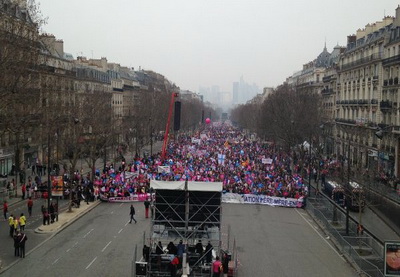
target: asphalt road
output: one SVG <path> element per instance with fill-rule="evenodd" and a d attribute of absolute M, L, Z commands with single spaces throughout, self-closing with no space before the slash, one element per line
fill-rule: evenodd
<path fill-rule="evenodd" d="M 2 276 L 82 276 L 130 276 L 135 243 L 141 244 L 138 247 L 140 253 L 143 246 L 143 233 L 150 230 L 150 220 L 144 218 L 144 208 L 143 203 L 134 203 L 138 214 L 138 224 L 129 224 L 129 208 L 130 204 L 121 204 L 103 203 L 49 240 L 36 250 L 31 253 L 10 269 L 2 274 Z"/>
<path fill-rule="evenodd" d="M 26 245 L 26 252 L 28 252 L 35 246 L 41 243 L 51 236 L 48 234 L 37 234 L 33 232 L 37 227 L 41 226 L 43 221 L 41 211 L 41 205 L 45 205 L 47 208 L 47 200 L 38 198 L 40 199 L 34 199 L 33 209 L 31 218 L 28 214 L 27 204 L 27 200 L 16 203 L 9 207 L 8 217 L 11 213 L 15 216 L 19 217 L 23 212 L 27 219 L 25 230 L 25 234 L 27 235 L 29 241 Z M 9 228 L 8 221 L 5 221 L 3 217 L 2 218 L 0 224 L 0 258 L 3 268 L 9 265 L 19 259 L 14 257 L 14 253 L 13 240 L 9 235 Z M 59 210 L 60 212 L 68 208 L 68 200 L 59 200 Z M 1 212 L 1 217 L 3 214 Z"/>
<path fill-rule="evenodd" d="M 278 276 L 282 277 L 303 276 L 359 276 L 341 256 L 334 247 L 304 210 L 300 209 L 252 205 L 223 204 L 223 222 L 225 226 L 229 224 L 231 240 L 235 237 L 238 250 L 239 264 L 239 276 Z"/>
<path fill-rule="evenodd" d="M 227 244 L 227 230 L 230 225 L 231 241 L 231 248 L 235 237 L 239 256 L 239 276 L 357 276 L 356 272 L 351 268 L 319 230 L 303 210 L 253 205 L 223 204 L 223 235 L 224 245 Z M 1 275 L 4 276 L 58 276 L 130 276 L 134 249 L 138 245 L 138 253 L 141 253 L 144 231 L 148 236 L 150 229 L 150 221 L 144 218 L 144 208 L 143 203 L 135 203 L 138 223 L 129 224 L 129 204 L 103 203 L 53 237 L 23 259 L 16 265 Z"/>

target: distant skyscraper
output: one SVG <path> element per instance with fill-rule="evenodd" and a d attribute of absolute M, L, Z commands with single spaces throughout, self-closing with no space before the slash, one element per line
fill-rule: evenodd
<path fill-rule="evenodd" d="M 239 82 L 235 82 L 233 83 L 232 98 L 232 103 L 235 105 L 239 103 Z"/>
<path fill-rule="evenodd" d="M 234 105 L 246 103 L 249 100 L 254 98 L 257 94 L 261 93 L 261 91 L 256 84 L 251 85 L 245 82 L 243 77 L 242 75 L 239 82 L 234 82 L 233 85 L 232 98 L 232 102 Z"/>

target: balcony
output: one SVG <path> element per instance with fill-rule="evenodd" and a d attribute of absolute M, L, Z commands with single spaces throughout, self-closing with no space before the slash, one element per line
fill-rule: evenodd
<path fill-rule="evenodd" d="M 387 100 L 384 100 L 380 102 L 380 107 L 381 111 L 386 111 L 390 109 L 392 109 L 392 102 Z"/>
<path fill-rule="evenodd" d="M 382 60 L 382 64 L 383 66 L 398 65 L 396 64 L 400 63 L 400 55 L 396 55 L 396 56 L 385 59 Z"/>
<path fill-rule="evenodd" d="M 359 99 L 358 102 L 358 104 L 363 105 L 369 104 L 369 101 L 366 99 Z"/>
<path fill-rule="evenodd" d="M 340 69 L 341 71 L 345 70 L 359 66 L 369 63 L 374 61 L 379 60 L 382 58 L 382 54 L 380 53 L 376 53 L 369 56 L 361 58 L 353 62 L 345 63 L 347 64 L 342 64 Z"/>
<path fill-rule="evenodd" d="M 327 83 L 331 81 L 332 77 L 333 76 L 327 76 L 323 77 L 322 81 L 325 83 Z"/>
<path fill-rule="evenodd" d="M 348 124 L 355 125 L 356 123 L 356 121 L 355 120 L 347 119 L 340 118 L 336 118 L 335 121 L 337 123 Z"/>
<path fill-rule="evenodd" d="M 333 89 L 329 88 L 331 89 L 326 89 L 328 88 L 324 89 L 321 91 L 321 94 L 324 94 L 329 95 L 334 93 Z"/>

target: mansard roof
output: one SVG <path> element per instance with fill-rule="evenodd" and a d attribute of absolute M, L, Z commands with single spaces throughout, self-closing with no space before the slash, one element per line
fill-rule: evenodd
<path fill-rule="evenodd" d="M 323 67 L 325 68 L 330 66 L 330 60 L 331 54 L 327 51 L 326 44 L 322 52 L 320 53 L 315 61 L 315 67 Z"/>

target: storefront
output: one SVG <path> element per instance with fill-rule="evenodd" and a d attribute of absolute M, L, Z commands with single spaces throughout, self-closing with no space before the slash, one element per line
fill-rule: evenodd
<path fill-rule="evenodd" d="M 5 176 L 10 174 L 12 169 L 14 157 L 14 151 L 11 149 L 0 149 L 0 177 L 5 177 Z"/>

